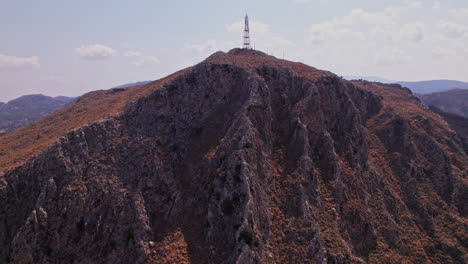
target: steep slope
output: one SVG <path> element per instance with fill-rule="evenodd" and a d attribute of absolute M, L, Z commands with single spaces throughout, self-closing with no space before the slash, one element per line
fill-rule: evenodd
<path fill-rule="evenodd" d="M 468 117 L 468 89 L 454 89 L 449 91 L 427 94 L 419 94 L 417 95 L 421 100 L 424 104 L 436 107 L 445 112 L 456 114 L 461 116 Z"/>
<path fill-rule="evenodd" d="M 168 82 L 184 71 L 180 71 L 162 79 L 144 85 L 127 88 L 116 88 L 108 90 L 102 90 L 91 92 L 80 97 L 77 102 L 48 116 L 37 122 L 25 128 L 21 128 L 4 135 L 0 135 L 0 173 L 19 164 L 33 156 L 39 154 L 54 142 L 67 133 L 84 125 L 111 117 L 117 115 L 123 110 L 126 105 L 143 96 L 147 95 L 159 86 Z"/>
<path fill-rule="evenodd" d="M 64 96 L 56 97 L 51 97 L 38 94 L 39 95 L 28 95 L 20 97 L 0 106 L 0 134 L 12 131 L 16 129 L 30 124 L 53 112 L 70 104 L 77 99 Z"/>
<path fill-rule="evenodd" d="M 227 53 L 217 52 L 203 62 L 165 82 L 154 84 L 152 91 L 126 106 L 118 115 L 81 127 L 67 134 L 36 157 L 5 173 L 0 184 L 0 241 L 0 259 L 14 263 L 278 263 L 463 263 L 467 257 L 466 211 L 468 158 L 455 134 L 441 117 L 427 109 L 406 89 L 374 83 L 345 81 L 331 73 L 315 69 L 303 64 L 280 60 L 256 51 L 235 49 Z"/>

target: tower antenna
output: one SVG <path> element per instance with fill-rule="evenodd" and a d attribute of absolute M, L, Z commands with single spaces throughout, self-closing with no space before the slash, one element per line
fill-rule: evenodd
<path fill-rule="evenodd" d="M 247 14 L 246 13 L 245 20 L 244 36 L 243 39 L 243 48 L 246 49 L 251 49 L 250 44 L 249 24 L 249 19 Z"/>

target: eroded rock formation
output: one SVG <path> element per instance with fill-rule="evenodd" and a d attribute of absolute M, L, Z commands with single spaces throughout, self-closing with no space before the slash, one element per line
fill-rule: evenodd
<path fill-rule="evenodd" d="M 374 83 L 345 81 L 331 73 L 318 70 L 302 64 L 280 60 L 256 51 L 233 50 L 228 53 L 219 52 L 127 106 L 121 114 L 71 131 L 46 150 L 16 168 L 6 171 L 0 180 L 0 261 L 15 263 L 332 263 L 464 263 L 467 259 L 467 181 L 468 159 L 458 138 L 438 115 L 428 110 L 406 89 Z"/>

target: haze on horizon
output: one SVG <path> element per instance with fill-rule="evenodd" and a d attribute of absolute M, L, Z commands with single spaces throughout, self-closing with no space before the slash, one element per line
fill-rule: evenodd
<path fill-rule="evenodd" d="M 243 18 L 247 10 L 251 21 L 251 37 L 253 45 L 256 49 L 290 60 L 297 61 L 341 75 L 376 76 L 392 80 L 413 81 L 435 79 L 450 79 L 467 81 L 468 55 L 468 2 L 464 0 L 435 1 L 431 0 L 357 0 L 353 1 L 341 0 L 329 1 L 323 0 L 187 1 L 158 1 L 144 0 L 137 3 L 128 1 L 93 1 L 87 0 L 71 2 L 55 0 L 33 1 L 14 1 L 0 0 L 0 102 L 4 102 L 25 94 L 35 94 L 77 96 L 92 90 L 103 89 L 130 82 L 158 79 L 183 68 L 197 63 L 218 50 L 226 51 L 242 45 Z"/>

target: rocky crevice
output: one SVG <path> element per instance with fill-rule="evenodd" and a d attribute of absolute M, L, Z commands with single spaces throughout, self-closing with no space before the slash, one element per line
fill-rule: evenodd
<path fill-rule="evenodd" d="M 68 134 L 41 155 L 5 174 L 0 185 L 0 240 L 2 261 L 16 263 L 46 263 L 50 262 L 91 263 L 388 263 L 389 258 L 395 262 L 456 263 L 466 259 L 466 237 L 462 198 L 466 190 L 467 157 L 458 142 L 426 130 L 432 121 L 415 122 L 392 111 L 378 94 L 328 74 L 313 78 L 317 73 L 303 65 L 291 65 L 261 54 L 248 55 L 263 61 L 260 65 L 250 58 L 237 62 L 242 51 L 226 54 L 218 53 L 146 96 L 133 103 L 118 117 L 83 127 Z"/>

